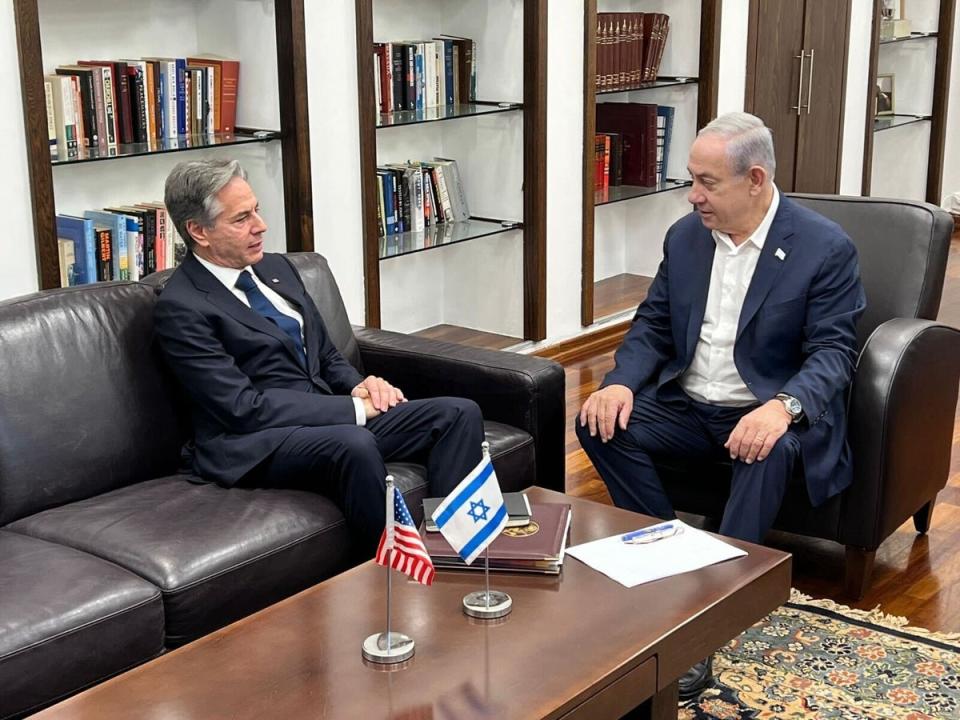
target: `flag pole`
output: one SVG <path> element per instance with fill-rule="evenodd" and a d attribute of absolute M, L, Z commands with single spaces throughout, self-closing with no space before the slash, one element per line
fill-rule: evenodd
<path fill-rule="evenodd" d="M 367 637 L 362 644 L 362 655 L 365 660 L 379 665 L 401 663 L 414 655 L 415 642 L 405 634 L 392 632 L 391 627 L 392 603 L 392 561 L 395 541 L 394 530 L 394 500 L 395 489 L 393 476 L 387 475 L 385 483 L 386 490 L 385 509 L 386 524 L 381 544 L 386 553 L 387 591 L 386 604 L 386 632 L 373 634 Z"/>
<path fill-rule="evenodd" d="M 472 591 L 464 596 L 462 602 L 463 613 L 471 617 L 483 619 L 494 619 L 506 616 L 512 609 L 512 599 L 509 594 L 498 590 L 491 591 L 489 577 L 489 542 L 484 550 L 485 591 Z M 482 462 L 490 462 L 489 443 L 482 442 Z"/>

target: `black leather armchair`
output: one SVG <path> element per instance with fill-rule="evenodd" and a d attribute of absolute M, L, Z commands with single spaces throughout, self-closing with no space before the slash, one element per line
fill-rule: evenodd
<path fill-rule="evenodd" d="M 936 497 L 947 481 L 960 374 L 960 330 L 936 323 L 953 225 L 950 214 L 925 203 L 855 197 L 792 195 L 795 200 L 842 225 L 859 251 L 861 273 L 868 304 L 857 328 L 861 350 L 849 398 L 849 440 L 853 452 L 854 481 L 851 487 L 816 509 L 810 505 L 802 479 L 798 478 L 789 485 L 775 528 L 789 532 L 833 540 L 846 546 L 846 593 L 860 599 L 868 586 L 876 551 L 880 544 L 912 515 L 918 533 L 928 530 Z M 657 463 L 666 489 L 677 509 L 718 518 L 729 489 L 730 463 L 693 466 L 681 463 Z"/>

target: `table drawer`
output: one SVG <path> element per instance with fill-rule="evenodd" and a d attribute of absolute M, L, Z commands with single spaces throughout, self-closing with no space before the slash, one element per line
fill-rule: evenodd
<path fill-rule="evenodd" d="M 612 683 L 608 685 L 563 716 L 561 720 L 618 720 L 624 715 L 655 695 L 657 691 L 657 657 L 651 657 Z"/>

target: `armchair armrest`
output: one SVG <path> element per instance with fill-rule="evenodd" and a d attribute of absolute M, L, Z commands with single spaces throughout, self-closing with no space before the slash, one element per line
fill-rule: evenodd
<path fill-rule="evenodd" d="M 508 352 L 487 350 L 370 328 L 357 328 L 356 332 L 363 365 L 367 373 L 382 376 L 402 389 L 408 398 L 424 398 L 449 395 L 472 399 L 480 406 L 485 419 L 511 425 L 530 433 L 534 440 L 537 469 L 536 484 L 563 491 L 565 460 L 565 376 L 561 365 L 545 359 Z"/>
<path fill-rule="evenodd" d="M 881 324 L 867 340 L 859 358 L 850 397 L 849 434 L 854 466 L 854 482 L 845 495 L 840 529 L 840 542 L 867 548 L 875 547 L 937 494 L 945 485 L 948 475 L 960 374 L 960 333 L 957 329 L 928 320 L 897 318 Z"/>

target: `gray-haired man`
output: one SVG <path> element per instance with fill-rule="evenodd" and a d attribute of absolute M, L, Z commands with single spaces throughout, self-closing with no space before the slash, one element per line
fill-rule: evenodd
<path fill-rule="evenodd" d="M 341 356 L 328 336 L 322 318 L 292 264 L 282 255 L 264 253 L 263 240 L 266 229 L 254 191 L 237 161 L 200 160 L 177 164 L 166 181 L 165 204 L 190 252 L 164 288 L 155 311 L 156 331 L 168 362 L 192 400 L 195 441 L 194 470 L 202 478 L 225 485 L 297 485 L 329 495 L 338 503 L 365 550 L 371 553 L 383 528 L 385 460 L 426 457 L 431 495 L 445 495 L 480 461 L 483 426 L 479 407 L 471 401 L 452 397 L 407 402 L 402 392 L 380 377 L 364 377 Z"/>
<path fill-rule="evenodd" d="M 855 324 L 865 305 L 854 246 L 841 227 L 781 195 L 773 183 L 775 163 L 772 135 L 760 119 L 742 112 L 719 117 L 701 130 L 691 149 L 687 166 L 694 183 L 687 198 L 696 209 L 668 230 L 658 272 L 616 356 L 616 366 L 583 405 L 576 433 L 618 506 L 666 519 L 675 514 L 655 469 L 655 460 L 667 458 L 732 459 L 733 465 L 731 490 L 720 528 L 722 534 L 760 543 L 777 515 L 788 479 L 801 466 L 810 499 L 817 506 L 852 482 L 849 448 L 846 441 L 845 397 L 857 356 Z M 680 682 L 683 696 L 695 695 L 710 673 L 706 661 Z"/>

